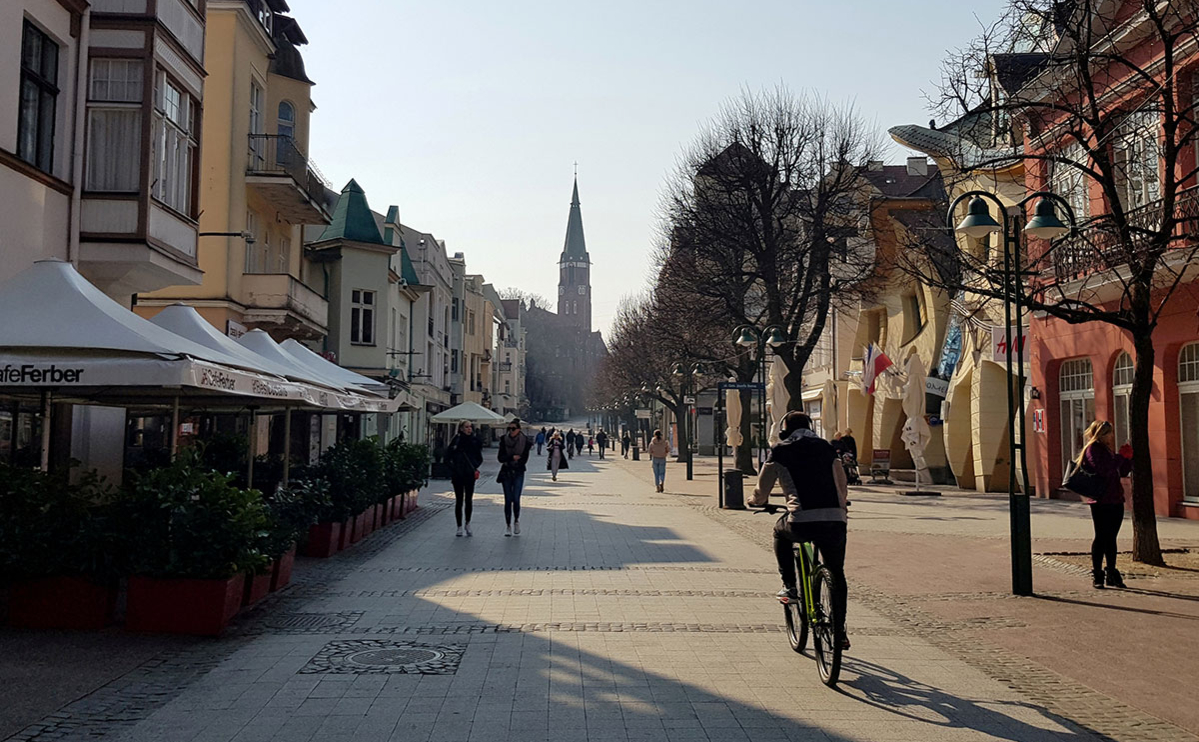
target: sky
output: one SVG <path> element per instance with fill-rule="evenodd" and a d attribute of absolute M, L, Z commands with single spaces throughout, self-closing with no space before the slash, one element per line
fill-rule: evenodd
<path fill-rule="evenodd" d="M 947 49 L 964 44 L 999 13 L 1004 0 L 840 0 L 741 0 L 606 0 L 599 2 L 344 0 L 287 0 L 310 44 L 302 48 L 308 76 L 316 82 L 309 152 L 337 191 L 354 177 L 376 212 L 398 204 L 402 222 L 446 241 L 448 253 L 465 252 L 468 272 L 482 274 L 499 289 L 514 287 L 557 301 L 558 258 L 563 247 L 576 161 L 587 246 L 592 262 L 593 328 L 607 332 L 620 300 L 649 286 L 661 190 L 678 157 L 725 101 L 743 91 L 785 87 L 853 104 L 882 137 L 890 126 L 929 121 L 924 93 L 932 88 Z M 900 162 L 911 153 L 894 144 L 887 152 L 888 162 Z"/>

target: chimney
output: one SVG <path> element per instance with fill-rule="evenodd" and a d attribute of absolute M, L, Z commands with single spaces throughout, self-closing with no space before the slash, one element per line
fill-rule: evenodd
<path fill-rule="evenodd" d="M 907 174 L 915 176 L 928 176 L 928 161 L 926 157 L 922 156 L 920 157 L 911 157 L 907 158 Z"/>
<path fill-rule="evenodd" d="M 881 172 L 883 169 L 883 160 L 869 160 L 867 164 L 867 170 L 875 172 Z"/>

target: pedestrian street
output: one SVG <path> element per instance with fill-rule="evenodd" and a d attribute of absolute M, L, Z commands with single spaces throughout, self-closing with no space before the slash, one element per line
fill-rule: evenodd
<path fill-rule="evenodd" d="M 849 616 L 852 641 L 838 691 L 821 685 L 812 657 L 792 653 L 781 630 L 777 575 L 766 546 L 720 524 L 686 495 L 653 493 L 646 462 L 576 456 L 556 484 L 539 467 L 529 469 L 520 536 L 505 538 L 495 462 L 489 456 L 476 500 L 473 538 L 457 538 L 445 482 L 431 482 L 421 509 L 393 536 L 325 560 L 301 559 L 292 585 L 241 619 L 224 637 L 171 653 L 86 696 L 12 739 L 108 739 L 126 742 L 245 742 L 275 740 L 796 740 L 1086 740 L 1098 738 L 1039 707 L 851 598 Z"/>

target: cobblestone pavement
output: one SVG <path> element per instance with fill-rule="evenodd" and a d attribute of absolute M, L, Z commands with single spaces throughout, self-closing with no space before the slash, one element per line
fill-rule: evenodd
<path fill-rule="evenodd" d="M 772 596 L 778 585 L 763 537 L 769 518 L 715 510 L 707 498 L 651 492 L 646 462 L 576 458 L 557 484 L 539 470 L 528 476 L 520 537 L 504 538 L 498 487 L 486 479 L 476 500 L 473 538 L 455 538 L 452 508 L 435 483 L 417 515 L 330 560 L 299 560 L 294 584 L 240 619 L 224 638 L 171 649 L 22 731 L 10 739 L 202 742 L 354 740 L 871 740 L 984 740 L 1055 741 L 1193 739 L 1185 731 L 1036 665 L 1007 649 L 979 639 L 980 629 L 996 634 L 1019 633 L 1026 622 L 1019 616 L 940 615 L 926 603 L 855 580 L 849 613 L 854 640 L 839 692 L 821 686 L 811 657 L 792 654 L 781 631 L 781 613 Z M 963 585 L 936 593 L 936 601 L 947 606 L 1009 604 L 1000 586 Z"/>

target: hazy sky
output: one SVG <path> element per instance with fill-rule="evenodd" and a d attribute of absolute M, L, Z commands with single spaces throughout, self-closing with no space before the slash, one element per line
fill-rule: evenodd
<path fill-rule="evenodd" d="M 574 162 L 578 161 L 580 197 L 592 272 L 594 327 L 606 332 L 619 300 L 647 284 L 660 188 L 679 154 L 722 103 L 745 87 L 757 89 L 783 83 L 796 92 L 811 90 L 855 105 L 881 132 L 898 123 L 925 123 L 929 118 L 921 92 L 929 89 L 946 49 L 964 43 L 999 12 L 1003 0 L 686 1 L 618 0 L 559 2 L 447 0 L 288 0 L 310 43 L 303 50 L 316 104 L 310 146 L 313 159 L 338 190 L 352 177 L 362 185 L 374 211 L 397 203 L 404 223 L 446 240 L 449 253 L 465 252 L 469 271 L 482 274 L 499 288 L 513 286 L 557 299 L 557 260 L 564 243 Z M 893 146 L 889 159 L 900 162 L 908 153 Z"/>

